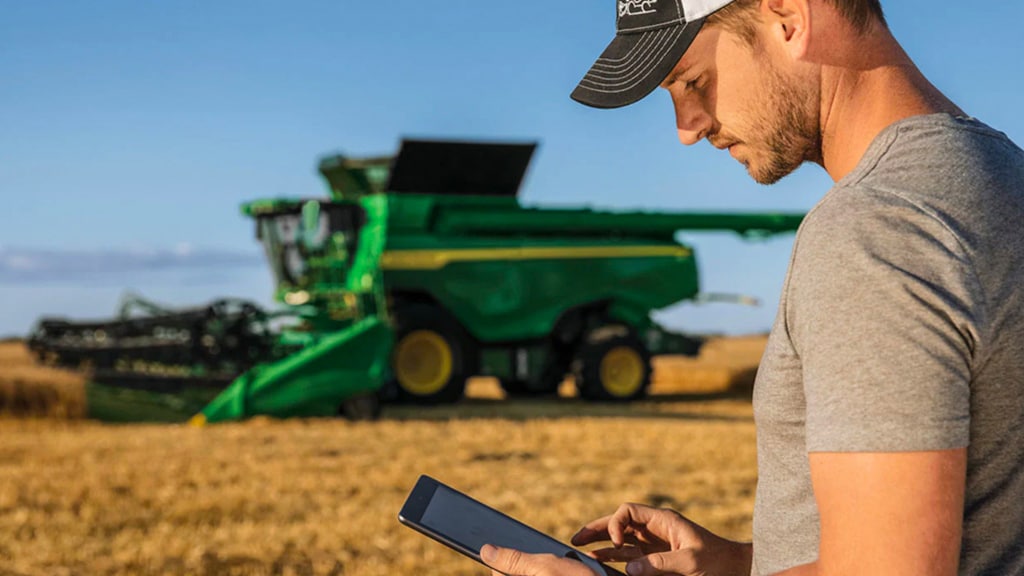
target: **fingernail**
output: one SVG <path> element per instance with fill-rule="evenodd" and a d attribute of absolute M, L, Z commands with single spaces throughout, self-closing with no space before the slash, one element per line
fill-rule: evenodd
<path fill-rule="evenodd" d="M 497 551 L 495 547 L 486 543 L 481 549 L 480 552 L 481 557 L 484 561 L 489 563 L 495 560 L 497 555 Z"/>
<path fill-rule="evenodd" d="M 629 576 L 639 576 L 641 573 L 641 568 L 639 564 L 634 562 L 631 562 L 626 565 L 626 571 Z"/>

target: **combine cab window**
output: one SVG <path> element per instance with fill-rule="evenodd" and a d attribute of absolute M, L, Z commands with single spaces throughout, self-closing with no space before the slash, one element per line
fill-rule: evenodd
<path fill-rule="evenodd" d="M 300 251 L 297 242 L 300 220 L 299 213 L 293 214 L 282 214 L 271 217 L 260 218 L 258 225 L 260 238 L 274 274 L 276 283 L 298 284 L 298 280 L 304 276 L 305 270 L 305 260 Z"/>
<path fill-rule="evenodd" d="M 333 261 L 343 259 L 349 262 L 354 258 L 358 247 L 358 233 L 365 222 L 365 213 L 360 206 L 348 204 L 334 204 L 322 202 L 315 229 L 307 229 L 301 211 L 301 204 L 275 213 L 259 216 L 257 223 L 257 236 L 263 246 L 276 283 L 299 286 L 308 282 L 311 271 L 310 257 L 326 256 Z"/>

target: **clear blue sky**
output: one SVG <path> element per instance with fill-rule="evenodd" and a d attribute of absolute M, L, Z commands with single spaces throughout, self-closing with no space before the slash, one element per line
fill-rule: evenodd
<path fill-rule="evenodd" d="M 634 106 L 612 111 L 592 110 L 570 101 L 568 93 L 614 33 L 614 2 L 607 0 L 486 2 L 234 1 L 123 1 L 65 2 L 0 0 L 0 335 L 24 334 L 40 315 L 109 316 L 126 288 L 171 304 L 201 303 L 219 296 L 243 296 L 268 304 L 272 287 L 249 222 L 237 210 L 241 202 L 258 197 L 323 195 L 324 187 L 314 169 L 319 155 L 340 151 L 352 156 L 394 152 L 402 136 L 531 140 L 541 142 L 520 195 L 526 204 L 679 210 L 807 211 L 832 183 L 818 167 L 808 166 L 773 187 L 759 187 L 729 155 L 702 144 L 686 149 L 678 143 L 667 95 L 657 93 Z M 1024 143 L 1024 119 L 1018 103 L 1024 82 L 1024 4 L 1018 0 L 967 4 L 919 0 L 883 1 L 892 29 L 928 77 L 968 112 Z M 791 238 L 749 245 L 728 234 L 691 234 L 684 237 L 696 247 L 706 291 L 751 294 L 764 300 L 759 309 L 723 304 L 677 306 L 661 315 L 666 323 L 680 329 L 736 333 L 769 329 L 791 246 Z"/>

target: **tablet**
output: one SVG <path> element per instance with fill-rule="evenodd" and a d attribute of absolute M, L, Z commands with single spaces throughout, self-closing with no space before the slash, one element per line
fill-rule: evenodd
<path fill-rule="evenodd" d="M 486 505 L 428 476 L 422 475 L 412 489 L 399 514 L 400 522 L 483 564 L 479 554 L 480 547 L 487 544 L 517 549 L 529 553 L 545 553 L 574 559 L 583 563 L 599 574 L 611 576 L 624 576 L 623 573 L 605 565 L 579 551 Z"/>

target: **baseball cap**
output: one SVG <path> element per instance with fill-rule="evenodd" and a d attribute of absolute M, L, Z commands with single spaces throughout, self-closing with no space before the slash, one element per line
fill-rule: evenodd
<path fill-rule="evenodd" d="M 734 0 L 617 0 L 616 35 L 570 96 L 580 103 L 599 108 L 615 108 L 634 103 L 647 95 L 661 84 L 683 55 L 700 29 L 706 17 Z"/>

